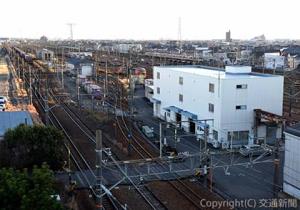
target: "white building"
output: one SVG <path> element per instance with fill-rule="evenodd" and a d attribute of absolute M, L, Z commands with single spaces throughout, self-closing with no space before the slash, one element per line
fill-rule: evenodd
<path fill-rule="evenodd" d="M 296 126 L 290 127 L 287 128 L 285 134 L 285 158 L 284 163 L 283 184 L 283 188 L 284 192 L 285 192 L 299 199 L 300 199 L 300 145 L 300 124 L 297 124 Z"/>
<path fill-rule="evenodd" d="M 211 50 L 207 47 L 196 47 L 194 52 L 194 56 L 200 58 L 212 58 L 212 50 Z"/>
<path fill-rule="evenodd" d="M 82 64 L 80 65 L 81 69 L 80 67 L 80 71 L 79 73 L 84 76 L 92 76 L 93 74 L 93 64 L 89 63 L 90 64 Z"/>
<path fill-rule="evenodd" d="M 173 122 L 184 121 L 190 121 L 182 123 L 181 127 L 187 131 L 200 133 L 200 130 L 194 120 L 211 119 L 215 120 L 210 127 L 210 140 L 216 148 L 218 146 L 228 147 L 229 141 L 234 145 L 248 144 L 248 137 L 253 135 L 254 115 L 253 109 L 261 109 L 278 115 L 282 115 L 283 93 L 283 76 L 261 74 L 251 72 L 251 67 L 245 66 L 226 66 L 226 70 L 212 67 L 194 66 L 161 66 L 159 67 L 154 67 L 154 85 L 153 106 L 154 116 Z M 263 129 L 258 129 L 258 136 L 261 137 Z"/>
<path fill-rule="evenodd" d="M 39 50 L 37 53 L 37 57 L 42 60 L 45 61 L 52 61 L 54 57 L 54 52 L 47 49 L 41 49 L 43 50 Z"/>
<path fill-rule="evenodd" d="M 283 69 L 285 65 L 285 57 L 280 55 L 279 53 L 265 53 L 264 56 L 264 67 L 267 69 Z"/>
<path fill-rule="evenodd" d="M 251 57 L 252 51 L 250 50 L 242 50 L 240 54 L 240 58 L 243 60 L 247 60 Z"/>
<path fill-rule="evenodd" d="M 120 53 L 127 53 L 131 51 L 132 52 L 138 52 L 142 51 L 143 48 L 141 44 L 117 44 L 113 46 L 114 50 Z"/>

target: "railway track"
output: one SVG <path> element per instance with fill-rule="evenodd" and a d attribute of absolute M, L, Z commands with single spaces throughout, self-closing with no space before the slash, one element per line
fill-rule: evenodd
<path fill-rule="evenodd" d="M 168 181 L 169 185 L 175 190 L 178 192 L 189 201 L 192 205 L 198 209 L 204 209 L 200 206 L 200 202 L 203 198 L 198 195 L 197 193 L 181 180 L 178 178 L 176 174 L 174 174 L 174 178 L 176 181 L 177 182 Z M 137 140 L 136 136 L 132 135 L 132 140 L 136 143 L 134 147 L 137 152 L 138 150 L 142 159 L 150 158 L 154 158 L 156 156 L 154 156 L 150 153 L 140 144 L 138 138 Z M 157 161 L 157 163 L 161 165 L 161 166 L 165 166 L 163 164 Z M 138 149 L 137 147 L 136 145 L 138 145 Z M 143 151 L 143 153 L 141 152 L 140 151 Z M 127 139 L 128 141 L 130 140 L 128 139 Z"/>
<path fill-rule="evenodd" d="M 93 169 L 92 170 L 91 165 L 81 152 L 81 149 L 74 139 L 73 133 L 68 130 L 59 119 L 54 111 L 55 110 L 49 110 L 49 120 L 52 125 L 61 130 L 64 134 L 66 138 L 67 142 L 64 142 L 64 144 L 66 151 L 69 151 L 70 158 L 73 163 L 75 168 L 80 172 L 81 178 L 87 186 L 93 186 L 93 184 L 90 180 L 86 174 L 87 169 L 94 177 L 95 175 Z M 37 105 L 39 106 L 41 110 L 45 110 L 44 100 L 41 94 L 38 89 L 34 86 L 32 86 L 32 92 Z M 108 197 L 104 195 L 103 200 L 104 209 L 108 210 L 113 209 L 118 209 L 112 200 Z M 30 82 L 28 73 L 25 73 L 23 78 L 28 88 Z M 31 72 L 31 76 L 35 79 L 39 79 L 37 75 L 33 72 Z M 88 190 L 90 190 L 95 197 L 96 193 L 92 187 Z M 65 112 L 59 112 L 60 115 Z M 64 113 L 68 114 L 67 112 Z M 74 120 L 71 121 L 75 122 Z M 83 137 L 83 135 L 80 136 Z M 94 147 L 93 150 L 94 152 Z"/>
<path fill-rule="evenodd" d="M 145 139 L 144 139 L 137 134 L 140 134 L 131 127 L 133 125 L 128 125 L 128 122 L 126 118 L 125 120 L 124 111 L 123 114 L 119 117 L 116 116 L 115 121 L 118 127 L 124 138 L 138 156 L 138 157 L 143 159 L 156 157 L 156 152 L 151 152 L 147 149 L 145 147 L 141 142 L 145 142 Z M 174 174 L 174 178 L 176 181 L 175 183 L 170 181 L 168 182 L 171 187 L 172 188 L 176 191 L 178 192 L 184 197 L 197 209 L 204 209 L 200 206 L 200 202 L 202 198 L 192 189 L 181 180 Z M 123 98 L 122 91 L 119 83 L 118 82 L 118 86 L 114 88 L 115 92 L 115 94 L 120 95 L 120 99 L 121 99 Z M 128 106 L 124 107 L 124 103 L 120 100 L 119 99 L 119 104 L 117 101 L 115 102 L 117 107 L 118 107 L 122 110 L 126 110 Z M 164 164 L 158 162 L 162 167 L 163 165 Z M 149 188 L 148 191 L 152 191 Z"/>
<path fill-rule="evenodd" d="M 141 198 L 145 200 L 149 206 L 153 209 L 159 209 L 164 210 L 162 209 L 167 209 L 163 203 L 145 186 L 139 186 L 139 187 L 137 190 L 141 197 Z M 76 119 L 76 124 L 80 125 L 80 129 L 85 130 L 86 135 L 90 137 L 89 138 L 94 144 L 96 143 L 94 139 L 95 139 L 95 131 L 94 131 L 87 126 L 80 118 L 80 116 L 71 109 L 70 108 L 68 105 L 64 104 L 64 110 L 74 117 L 72 117 L 73 120 Z M 106 146 L 105 144 L 104 142 L 104 146 Z M 106 138 L 105 136 L 104 139 Z"/>
<path fill-rule="evenodd" d="M 50 122 L 55 126 L 62 130 L 66 136 L 68 141 L 69 142 L 64 144 L 67 149 L 72 148 L 70 153 L 71 157 L 77 168 L 78 168 L 87 184 L 91 185 L 90 181 L 85 175 L 84 170 L 88 170 L 94 175 L 95 175 L 91 166 L 91 165 L 95 165 L 93 161 L 89 162 L 90 158 L 86 158 L 88 155 L 88 153 L 82 152 L 82 144 L 86 143 L 91 144 L 91 140 L 95 144 L 95 136 L 93 132 L 82 121 L 75 113 L 71 111 L 66 104 L 61 103 L 60 109 L 56 108 L 49 111 L 50 116 Z M 127 125 L 126 119 L 125 119 L 123 114 L 119 120 L 117 117 L 117 122 L 119 126 L 120 130 L 126 139 L 126 140 L 131 142 L 131 144 L 135 151 L 139 151 L 138 153 L 141 158 L 152 158 L 155 156 L 149 152 L 139 141 L 141 140 L 137 136 L 132 134 L 130 139 L 126 135 L 130 130 Z M 194 206 L 198 209 L 202 208 L 199 206 L 201 198 L 194 191 L 178 178 L 174 177 L 178 181 L 175 183 L 169 182 L 173 189 L 174 189 L 185 197 Z M 141 186 L 137 190 L 152 209 L 167 209 L 163 203 L 147 188 L 145 186 Z M 61 122 L 61 118 L 69 119 L 73 122 L 73 126 L 80 128 L 74 133 L 71 128 L 64 126 L 68 123 L 64 122 Z M 44 109 L 42 98 L 40 92 L 39 94 L 34 86 L 33 90 L 38 103 Z M 52 92 L 50 95 L 57 103 L 59 101 Z M 82 142 L 78 143 L 78 139 L 83 139 L 87 142 Z M 27 86 L 29 83 L 28 74 L 26 80 Z M 120 99 L 120 108 L 122 108 L 122 102 Z M 58 119 L 58 115 L 60 116 L 60 120 Z M 37 77 L 35 74 L 34 76 L 36 79 Z M 142 138 L 142 142 L 144 141 Z"/>
<path fill-rule="evenodd" d="M 121 132 L 128 143 L 130 142 L 133 148 L 142 159 L 151 158 L 155 158 L 156 156 L 152 153 L 147 150 L 142 144 L 141 142 L 145 142 L 145 139 L 139 135 L 136 131 L 135 133 L 131 127 L 130 129 L 124 115 L 122 115 L 120 120 L 117 116 L 116 118 L 116 122 Z M 185 183 L 181 180 L 180 180 L 176 174 L 174 174 L 174 179 L 177 181 L 175 182 L 168 181 L 169 185 L 176 191 L 178 192 L 184 197 L 197 209 L 204 209 L 204 208 L 200 206 L 200 202 L 203 198 L 200 196 L 192 189 Z M 130 138 L 125 134 L 127 133 L 131 133 L 131 138 Z M 162 166 L 164 166 L 163 164 L 158 161 L 156 162 Z M 122 103 L 118 104 L 122 110 Z"/>

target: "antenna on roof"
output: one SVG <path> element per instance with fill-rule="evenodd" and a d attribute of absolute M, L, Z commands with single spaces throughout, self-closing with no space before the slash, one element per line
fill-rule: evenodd
<path fill-rule="evenodd" d="M 178 46 L 180 55 L 181 54 L 182 48 L 182 38 L 181 29 L 182 31 L 181 26 L 181 17 L 179 17 L 178 22 L 178 40 L 177 42 Z"/>

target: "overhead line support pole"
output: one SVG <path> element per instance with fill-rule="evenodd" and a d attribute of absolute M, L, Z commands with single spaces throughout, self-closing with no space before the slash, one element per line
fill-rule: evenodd
<path fill-rule="evenodd" d="M 102 158 L 103 160 L 102 153 L 102 131 L 100 130 L 96 130 L 96 208 L 100 210 L 104 209 L 103 208 L 103 199 L 101 195 L 102 195 Z"/>

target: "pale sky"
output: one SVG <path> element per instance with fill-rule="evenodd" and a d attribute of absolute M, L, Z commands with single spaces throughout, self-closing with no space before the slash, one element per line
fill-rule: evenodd
<path fill-rule="evenodd" d="M 43 34 L 52 39 L 58 38 L 65 39 L 69 38 L 70 34 L 67 23 L 75 23 L 74 30 L 74 39 L 178 39 L 178 20 L 181 16 L 182 39 L 192 40 L 215 39 L 224 39 L 226 31 L 230 29 L 233 39 L 249 39 L 262 34 L 268 39 L 283 38 L 300 39 L 299 12 L 300 0 L 178 0 L 46 0 L 2 0 L 0 4 L 0 37 L 40 38 Z"/>

